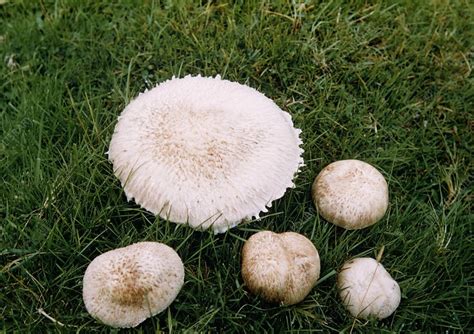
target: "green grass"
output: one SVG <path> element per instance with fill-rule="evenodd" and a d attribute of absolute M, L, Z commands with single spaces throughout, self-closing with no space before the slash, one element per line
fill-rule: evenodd
<path fill-rule="evenodd" d="M 90 333 L 111 331 L 88 315 L 82 301 L 82 277 L 89 262 L 104 251 L 145 240 L 161 241 L 177 249 L 186 267 L 185 284 L 176 301 L 166 311 L 139 325 L 138 332 L 172 331 L 227 332 L 339 331 L 374 332 L 474 332 L 472 297 L 474 268 L 472 222 L 474 91 L 472 71 L 474 46 L 473 7 L 469 1 L 373 1 L 314 1 L 302 6 L 289 1 L 279 3 L 250 1 L 199 3 L 179 1 L 110 4 L 105 1 L 11 1 L 0 6 L 0 217 L 0 332 L 75 332 Z M 132 203 L 128 203 L 105 155 L 117 117 L 127 103 L 141 91 L 171 77 L 188 74 L 217 75 L 256 87 L 293 115 L 295 125 L 303 130 L 305 167 L 296 180 L 297 186 L 276 202 L 267 218 L 247 223 L 222 235 L 198 232 L 156 218 Z M 240 251 L 244 240 L 258 230 L 301 232 L 312 240 L 320 252 L 323 278 L 302 303 L 287 308 L 268 304 L 247 293 L 240 276 Z M 375 165 L 389 181 L 391 207 L 384 218 L 373 227 L 359 231 L 345 231 L 322 220 L 311 202 L 310 186 L 317 173 L 330 162 L 347 158 L 361 159 Z M 383 264 L 401 286 L 402 302 L 394 315 L 382 321 L 354 321 L 340 305 L 335 284 L 337 270 L 348 257 L 373 256 L 385 245 Z M 59 326 L 38 312 L 39 308 L 66 326 Z"/>

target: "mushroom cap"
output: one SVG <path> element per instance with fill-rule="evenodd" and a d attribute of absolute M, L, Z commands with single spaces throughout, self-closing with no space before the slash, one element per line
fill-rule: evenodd
<path fill-rule="evenodd" d="M 384 177 L 376 168 L 365 162 L 357 160 L 340 160 L 330 164 L 323 169 L 316 178 L 312 186 L 312 190 L 313 200 L 319 212 L 326 220 L 349 230 L 365 228 L 375 223 L 383 217 L 388 207 L 388 186 Z"/>
<path fill-rule="evenodd" d="M 307 296 L 318 280 L 320 273 L 320 261 L 318 252 L 312 242 L 302 235 L 294 232 L 287 232 L 279 234 L 268 231 L 262 231 L 253 235 L 245 242 L 242 252 L 242 276 L 246 285 L 251 292 L 270 302 L 276 302 L 288 305 L 299 303 Z"/>
<path fill-rule="evenodd" d="M 184 269 L 181 259 L 173 249 L 163 244 L 156 242 L 140 242 L 128 246 L 109 251 L 95 258 L 89 265 L 86 270 L 83 281 L 83 299 L 87 310 L 93 317 L 110 326 L 124 328 L 135 327 L 146 319 L 163 311 L 174 301 L 184 282 Z"/>
<path fill-rule="evenodd" d="M 216 233 L 223 232 L 244 220 L 259 216 L 260 211 L 266 212 L 272 201 L 283 196 L 287 188 L 294 186 L 293 179 L 295 174 L 303 164 L 300 134 L 300 130 L 294 128 L 290 115 L 279 108 L 272 100 L 250 87 L 216 77 L 187 77 L 180 79 L 173 78 L 140 95 L 127 106 L 120 116 L 111 141 L 108 154 L 115 174 L 120 180 L 128 199 L 134 198 L 136 203 L 151 212 L 173 222 L 188 224 L 194 228 L 203 230 L 212 227 Z"/>
<path fill-rule="evenodd" d="M 381 264 L 372 258 L 358 258 L 345 262 L 337 278 L 337 284 L 341 300 L 346 308 L 354 317 L 359 318 L 366 319 L 370 317 L 375 317 L 379 319 L 383 319 L 389 316 L 395 311 L 399 304 L 401 299 L 401 292 L 398 284 L 391 276 Z"/>

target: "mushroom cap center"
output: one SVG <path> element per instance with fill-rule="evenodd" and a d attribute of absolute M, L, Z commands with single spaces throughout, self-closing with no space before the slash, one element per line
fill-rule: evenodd
<path fill-rule="evenodd" d="M 141 269 L 139 264 L 132 259 L 125 258 L 125 259 L 119 262 L 116 267 L 114 273 L 110 279 L 110 284 L 108 288 L 111 295 L 111 300 L 122 306 L 126 305 L 139 307 L 143 305 L 147 295 L 151 290 L 151 286 L 147 286 L 143 278 L 146 274 Z"/>
<path fill-rule="evenodd" d="M 207 179 L 215 179 L 223 176 L 230 177 L 239 167 L 241 163 L 249 159 L 265 141 L 266 134 L 251 126 L 252 122 L 241 122 L 241 118 L 246 116 L 231 110 L 224 110 L 210 106 L 194 106 L 189 103 L 181 102 L 172 108 L 165 105 L 154 105 L 156 111 L 152 112 L 152 119 L 144 125 L 148 129 L 143 134 L 142 142 L 147 142 L 147 135 L 154 138 L 153 144 L 150 148 L 151 153 L 156 161 L 160 161 L 169 166 L 176 176 L 186 176 L 193 175 Z"/>

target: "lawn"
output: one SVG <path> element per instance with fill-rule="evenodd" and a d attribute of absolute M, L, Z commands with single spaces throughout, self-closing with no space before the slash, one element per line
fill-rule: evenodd
<path fill-rule="evenodd" d="M 0 227 L 0 332 L 110 332 L 110 328 L 97 323 L 87 312 L 82 301 L 82 277 L 89 262 L 101 253 L 139 241 L 160 241 L 176 249 L 185 264 L 185 285 L 169 309 L 139 325 L 137 332 L 283 332 L 299 330 L 321 332 L 474 332 L 472 296 L 474 277 L 472 221 L 474 97 L 473 75 L 474 8 L 469 1 L 306 1 L 258 1 L 214 2 L 174 1 L 113 2 L 104 1 L 0 1 Z M 258 221 L 247 222 L 223 234 L 196 231 L 155 217 L 132 202 L 128 203 L 106 155 L 117 117 L 125 106 L 140 92 L 174 76 L 189 75 L 217 76 L 256 88 L 292 115 L 296 127 L 302 129 L 305 164 L 291 189 Z M 260 230 L 302 232 L 320 251 L 321 279 L 304 301 L 291 307 L 265 303 L 247 291 L 240 276 L 240 252 L 245 239 Z M 319 216 L 311 198 L 311 185 L 318 172 L 332 161 L 352 158 L 366 161 L 379 168 L 389 184 L 390 206 L 384 218 L 373 227 L 357 231 L 346 231 L 327 222 Z M 382 321 L 356 321 L 342 308 L 335 285 L 337 270 L 349 257 L 374 256 L 384 246 L 383 265 L 401 285 L 402 301 L 395 314 Z"/>

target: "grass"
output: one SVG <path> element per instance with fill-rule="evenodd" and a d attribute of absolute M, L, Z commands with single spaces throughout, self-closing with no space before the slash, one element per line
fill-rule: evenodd
<path fill-rule="evenodd" d="M 136 332 L 288 332 L 292 331 L 337 332 L 474 332 L 472 313 L 473 262 L 472 205 L 474 87 L 472 74 L 474 29 L 473 6 L 467 1 L 349 1 L 282 2 L 238 1 L 234 2 L 146 1 L 140 6 L 129 0 L 118 3 L 75 1 L 0 1 L 0 148 L 0 332 L 74 332 L 91 333 L 111 331 L 88 315 L 82 301 L 82 277 L 89 262 L 96 256 L 111 249 L 144 240 L 161 241 L 177 249 L 186 267 L 185 284 L 176 301 L 163 313 L 140 324 Z M 141 91 L 171 77 L 187 74 L 217 75 L 255 87 L 292 114 L 296 126 L 303 130 L 305 167 L 296 180 L 297 186 L 275 203 L 269 215 L 259 221 L 249 222 L 221 235 L 199 232 L 158 219 L 127 201 L 105 155 L 117 117 L 127 103 Z M 240 251 L 244 240 L 258 230 L 297 231 L 310 238 L 318 248 L 322 263 L 321 281 L 301 304 L 285 307 L 267 304 L 247 292 L 240 277 Z M 375 165 L 389 181 L 391 204 L 386 216 L 375 226 L 361 231 L 345 231 L 322 220 L 311 202 L 310 186 L 317 173 L 330 162 L 347 158 L 361 159 Z M 384 245 L 383 264 L 401 286 L 402 302 L 395 314 L 382 321 L 353 321 L 340 304 L 335 286 L 336 271 L 348 257 L 373 256 Z M 49 320 L 39 309 L 62 324 Z"/>

